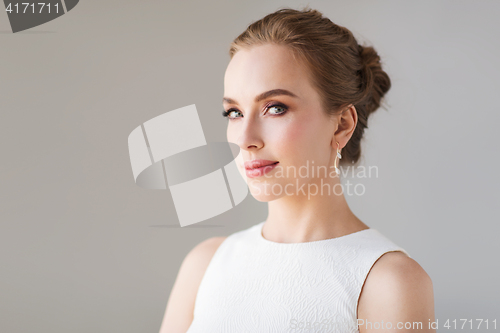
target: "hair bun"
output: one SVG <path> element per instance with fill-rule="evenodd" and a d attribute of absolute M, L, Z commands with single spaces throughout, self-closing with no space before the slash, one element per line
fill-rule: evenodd
<path fill-rule="evenodd" d="M 363 96 L 358 104 L 361 104 L 365 106 L 368 113 L 369 114 L 377 109 L 380 105 L 381 99 L 391 87 L 391 82 L 389 77 L 385 71 L 382 68 L 380 61 L 380 57 L 374 48 L 370 46 L 366 47 L 358 44 L 358 48 L 361 61 L 361 70 L 359 70 L 361 78 L 361 86 L 360 88 L 363 92 Z"/>

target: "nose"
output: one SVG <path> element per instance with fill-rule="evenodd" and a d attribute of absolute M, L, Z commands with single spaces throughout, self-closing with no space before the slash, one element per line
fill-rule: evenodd
<path fill-rule="evenodd" d="M 262 148 L 264 144 L 260 127 L 258 121 L 247 118 L 244 118 L 237 121 L 237 124 L 228 124 L 228 141 L 236 144 L 243 150 L 250 151 L 254 151 Z M 232 138 L 235 141 L 231 141 Z"/>

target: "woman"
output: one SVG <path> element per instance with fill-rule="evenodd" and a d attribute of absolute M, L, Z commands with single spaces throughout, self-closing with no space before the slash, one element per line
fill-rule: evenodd
<path fill-rule="evenodd" d="M 354 165 L 360 157 L 360 144 L 369 115 L 379 107 L 383 96 L 390 88 L 390 79 L 382 68 L 375 48 L 360 46 L 349 30 L 333 23 L 319 12 L 311 9 L 295 10 L 286 8 L 277 11 L 252 24 L 233 41 L 230 50 L 231 60 L 225 73 L 224 116 L 228 117 L 227 139 L 242 148 L 236 162 L 254 197 L 259 201 L 268 202 L 269 212 L 267 220 L 227 237 L 214 237 L 200 243 L 185 258 L 171 293 L 160 332 L 378 332 L 390 330 L 404 331 L 435 332 L 428 324 L 434 322 L 433 283 L 418 263 L 409 257 L 407 252 L 358 219 L 350 209 L 343 195 L 337 168 L 341 159 L 344 164 Z"/>

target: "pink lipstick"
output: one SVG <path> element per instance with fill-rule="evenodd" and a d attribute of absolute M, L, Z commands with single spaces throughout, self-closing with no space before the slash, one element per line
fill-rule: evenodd
<path fill-rule="evenodd" d="M 262 176 L 267 173 L 274 169 L 279 162 L 278 161 L 274 161 L 259 159 L 255 159 L 257 160 L 248 161 L 244 163 L 246 173 L 247 177 L 251 178 L 258 177 Z"/>

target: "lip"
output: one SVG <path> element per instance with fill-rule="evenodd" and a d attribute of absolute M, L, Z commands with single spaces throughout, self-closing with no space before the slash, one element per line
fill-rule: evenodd
<path fill-rule="evenodd" d="M 251 178 L 263 176 L 265 174 L 269 172 L 276 167 L 279 163 L 278 161 L 274 161 L 259 159 L 255 159 L 257 160 L 248 161 L 244 163 L 246 173 L 247 177 Z"/>
<path fill-rule="evenodd" d="M 246 161 L 244 164 L 246 170 L 259 168 L 273 164 L 279 162 L 277 161 L 273 161 L 261 159 L 254 159 L 256 160 Z"/>

